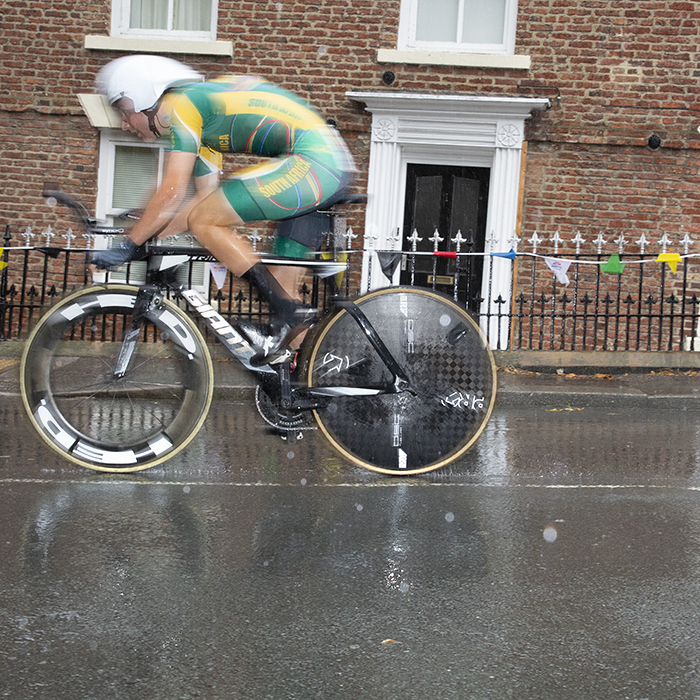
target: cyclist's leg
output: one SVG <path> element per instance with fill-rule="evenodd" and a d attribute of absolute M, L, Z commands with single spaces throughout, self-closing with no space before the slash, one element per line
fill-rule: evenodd
<path fill-rule="evenodd" d="M 297 266 L 270 266 L 269 271 L 294 302 L 295 307 L 300 307 L 303 303 L 299 292 L 303 275 L 303 269 Z M 297 351 L 300 347 L 306 334 L 306 329 L 293 334 L 293 337 L 285 339 L 287 345 L 293 352 Z"/>
<path fill-rule="evenodd" d="M 295 258 L 311 258 L 321 246 L 324 238 L 331 226 L 331 218 L 328 214 L 315 211 L 304 215 L 280 221 L 275 233 L 272 253 L 277 256 Z M 296 266 L 270 266 L 270 270 L 283 287 L 298 303 L 302 303 L 300 291 L 304 268 Z M 302 332 L 288 344 L 292 350 L 298 350 L 306 334 Z"/>
<path fill-rule="evenodd" d="M 240 277 L 257 262 L 257 257 L 250 242 L 245 238 L 234 233 L 232 229 L 245 223 L 220 188 L 207 197 L 194 208 L 189 217 L 188 223 L 190 228 L 198 240 L 220 261 L 235 275 Z"/>
<path fill-rule="evenodd" d="M 198 205 L 190 215 L 189 226 L 199 241 L 236 276 L 245 278 L 252 282 L 262 296 L 270 305 L 274 314 L 284 321 L 294 313 L 296 305 L 291 296 L 266 267 L 258 262 L 258 257 L 249 241 L 233 231 L 233 227 L 242 225 L 246 222 L 237 212 L 222 189 L 218 189 Z M 250 215 L 249 208 L 240 207 Z M 259 214 L 255 219 L 261 219 Z"/>
<path fill-rule="evenodd" d="M 273 248 L 273 253 L 280 256 L 301 258 L 312 257 L 321 246 L 326 235 L 331 228 L 331 216 L 327 213 L 316 211 L 280 221 L 275 232 Z"/>
<path fill-rule="evenodd" d="M 311 159 L 299 154 L 293 154 L 239 172 L 237 176 L 223 183 L 219 189 L 200 203 L 190 214 L 189 225 L 198 240 L 236 275 L 247 277 L 259 290 L 283 323 L 294 324 L 295 303 L 297 275 L 282 275 L 282 286 L 274 275 L 257 262 L 257 258 L 248 241 L 234 234 L 231 227 L 258 220 L 279 220 L 313 211 L 327 201 L 331 200 L 348 182 L 347 174 L 333 170 L 333 160 Z"/>
<path fill-rule="evenodd" d="M 326 164 L 311 160 L 297 153 L 241 171 L 233 178 L 224 182 L 218 189 L 194 208 L 189 217 L 189 226 L 200 242 L 204 245 L 236 275 L 240 276 L 256 263 L 256 257 L 248 241 L 231 234 L 231 228 L 246 223 L 263 220 L 277 221 L 311 212 L 333 197 L 344 186 L 346 179 L 342 173 L 335 173 Z"/>
<path fill-rule="evenodd" d="M 312 257 L 321 245 L 330 225 L 330 217 L 317 211 L 337 200 L 354 177 L 354 170 L 344 170 L 343 166 L 352 167 L 351 160 L 336 159 L 330 149 L 327 153 L 317 152 L 293 155 L 278 161 L 269 171 L 255 174 L 255 188 L 246 172 L 239 183 L 244 186 L 270 220 L 279 220 L 273 246 L 273 253 L 280 256 L 297 258 Z M 270 269 L 290 295 L 298 301 L 298 292 L 303 274 L 302 268 L 279 266 Z M 303 331 L 288 343 L 291 349 L 299 349 L 305 335 Z"/>

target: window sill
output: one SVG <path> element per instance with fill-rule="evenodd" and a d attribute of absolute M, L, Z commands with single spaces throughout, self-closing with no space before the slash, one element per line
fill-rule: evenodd
<path fill-rule="evenodd" d="M 469 67 L 511 69 L 526 70 L 530 69 L 531 61 L 530 56 L 522 55 L 481 54 L 433 51 L 395 50 L 379 49 L 377 59 L 378 63 L 415 64 L 456 66 Z"/>
<path fill-rule="evenodd" d="M 96 128 L 121 129 L 121 121 L 115 110 L 111 108 L 105 96 L 98 94 L 78 94 L 78 98 L 82 107 L 92 126 Z"/>
<path fill-rule="evenodd" d="M 118 37 L 91 35 L 86 35 L 84 41 L 84 48 L 93 50 L 130 51 L 152 53 L 176 53 L 233 56 L 233 43 L 229 41 L 205 41 L 181 39 L 157 39 L 126 37 Z"/>

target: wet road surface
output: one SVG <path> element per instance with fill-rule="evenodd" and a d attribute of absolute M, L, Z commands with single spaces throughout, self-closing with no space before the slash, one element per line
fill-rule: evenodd
<path fill-rule="evenodd" d="M 251 405 L 216 401 L 203 431 L 184 454 L 149 472 L 116 476 L 93 473 L 60 461 L 34 437 L 15 396 L 0 398 L 0 697 L 20 698 L 285 699 L 334 698 L 516 698 L 527 700 L 574 698 L 700 698 L 700 416 L 697 412 L 525 407 L 499 408 L 473 451 L 448 469 L 402 481 L 362 470 L 339 459 L 316 433 L 291 446 L 266 433 Z"/>

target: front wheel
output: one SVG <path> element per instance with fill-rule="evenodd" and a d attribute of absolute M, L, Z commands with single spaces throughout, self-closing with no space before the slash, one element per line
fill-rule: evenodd
<path fill-rule="evenodd" d="M 389 288 L 366 294 L 355 301 L 409 378 L 409 389 L 396 393 L 384 393 L 373 396 L 338 396 L 314 414 L 327 439 L 345 456 L 366 469 L 388 474 L 415 474 L 441 468 L 464 454 L 481 434 L 490 416 L 496 397 L 496 368 L 490 348 L 477 325 L 467 312 L 442 295 L 416 288 Z M 308 363 L 308 387 L 347 387 L 359 390 L 390 385 L 392 375 L 350 314 L 343 308 L 325 322 L 313 346 Z"/>
<path fill-rule="evenodd" d="M 199 430 L 207 414 L 213 396 L 213 366 L 202 335 L 186 314 L 171 301 L 163 300 L 148 310 L 126 373 L 123 377 L 115 377 L 114 369 L 125 332 L 130 331 L 138 290 L 132 286 L 110 284 L 82 290 L 65 298 L 41 319 L 27 342 L 20 369 L 22 397 L 30 419 L 42 438 L 62 456 L 82 466 L 100 471 L 129 472 L 146 469 L 169 459 L 185 447 Z"/>

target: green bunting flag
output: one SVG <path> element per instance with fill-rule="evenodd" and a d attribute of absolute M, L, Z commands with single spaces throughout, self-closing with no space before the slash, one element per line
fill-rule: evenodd
<path fill-rule="evenodd" d="M 621 263 L 620 259 L 618 254 L 613 254 L 607 262 L 601 267 L 601 271 L 606 273 L 615 274 L 622 274 L 626 264 Z"/>

